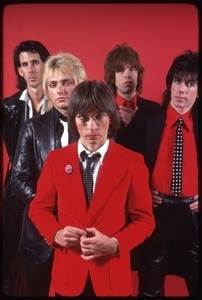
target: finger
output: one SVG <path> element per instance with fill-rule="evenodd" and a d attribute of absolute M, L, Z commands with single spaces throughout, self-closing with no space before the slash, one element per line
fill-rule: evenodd
<path fill-rule="evenodd" d="M 89 256 L 94 254 L 92 250 L 89 248 L 81 248 L 83 256 L 84 255 L 85 256 Z"/>
<path fill-rule="evenodd" d="M 96 229 L 93 227 L 89 228 L 86 228 L 87 236 L 88 237 L 90 237 L 91 235 L 91 237 L 96 235 Z"/>
<path fill-rule="evenodd" d="M 151 193 L 154 195 L 158 195 L 159 193 L 159 192 L 155 190 L 151 190 Z"/>
<path fill-rule="evenodd" d="M 94 258 L 94 256 L 93 255 L 89 256 L 91 255 L 87 256 L 83 254 L 81 254 L 82 259 L 88 261 L 95 259 Z"/>

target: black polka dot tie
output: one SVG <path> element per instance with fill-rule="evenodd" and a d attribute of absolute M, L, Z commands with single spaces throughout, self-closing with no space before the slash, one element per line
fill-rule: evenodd
<path fill-rule="evenodd" d="M 180 117 L 177 123 L 176 135 L 174 149 L 173 163 L 172 178 L 171 189 L 173 190 L 174 196 L 179 196 L 177 195 L 181 192 L 182 182 L 182 168 L 183 148 L 183 142 L 182 127 L 183 121 Z"/>
<path fill-rule="evenodd" d="M 83 177 L 84 185 L 86 193 L 87 203 L 90 204 L 93 192 L 93 176 L 94 168 L 96 163 L 99 159 L 101 155 L 99 154 L 101 153 L 96 153 L 89 157 L 85 151 L 81 153 L 82 160 L 86 160 L 86 166 L 83 172 Z"/>

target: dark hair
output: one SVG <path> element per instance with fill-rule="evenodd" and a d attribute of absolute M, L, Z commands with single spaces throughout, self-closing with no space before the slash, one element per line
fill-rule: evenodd
<path fill-rule="evenodd" d="M 126 64 L 132 65 L 133 66 L 137 69 L 138 75 L 137 85 L 136 90 L 139 94 L 142 92 L 142 85 L 144 72 L 144 68 L 141 64 L 139 56 L 137 52 L 131 47 L 125 43 L 122 45 L 116 45 L 108 54 L 105 60 L 104 65 L 104 78 L 106 82 L 109 86 L 115 95 L 117 89 L 115 83 L 115 72 L 116 72 Z"/>
<path fill-rule="evenodd" d="M 194 82 L 198 82 L 198 71 L 199 65 L 198 52 L 195 52 L 190 50 L 186 50 L 184 53 L 174 58 L 174 59 L 168 71 L 166 78 L 166 89 L 163 93 L 163 101 L 162 106 L 166 109 L 171 99 L 171 86 L 173 81 L 176 77 L 181 80 L 184 79 L 190 79 L 194 81 Z M 194 104 L 192 107 L 192 111 L 195 110 L 195 106 L 197 105 L 196 100 Z"/>
<path fill-rule="evenodd" d="M 80 113 L 88 113 L 94 110 L 98 110 L 100 112 L 104 112 L 108 115 L 110 120 L 110 124 L 108 134 L 108 138 L 111 138 L 115 136 L 120 126 L 120 115 L 118 111 L 114 96 L 112 92 L 108 86 L 103 82 L 99 80 L 86 80 L 77 85 L 74 89 L 71 95 L 68 110 L 68 124 L 72 135 L 75 139 L 79 139 L 79 135 L 75 121 L 75 116 Z"/>
<path fill-rule="evenodd" d="M 44 62 L 45 62 L 48 56 L 50 56 L 50 54 L 48 50 L 46 48 L 41 42 L 33 40 L 25 40 L 27 41 L 23 41 L 18 45 L 16 46 L 14 50 L 14 54 L 13 59 L 15 72 L 17 76 L 17 83 L 16 87 L 21 90 L 25 89 L 27 86 L 26 82 L 23 77 L 20 76 L 18 70 L 18 69 L 21 65 L 20 66 L 20 61 L 19 59 L 20 53 L 25 52 L 38 53 L 43 63 Z"/>

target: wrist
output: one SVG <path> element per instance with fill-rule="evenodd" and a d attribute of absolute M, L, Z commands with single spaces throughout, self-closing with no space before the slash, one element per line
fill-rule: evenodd
<path fill-rule="evenodd" d="M 112 255 L 116 257 L 119 256 L 120 252 L 119 251 L 119 244 L 117 239 L 113 237 L 112 238 L 113 242 L 114 240 L 115 247 L 113 252 Z"/>

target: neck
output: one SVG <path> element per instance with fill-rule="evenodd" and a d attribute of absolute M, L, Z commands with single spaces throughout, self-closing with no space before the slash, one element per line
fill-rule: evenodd
<path fill-rule="evenodd" d="M 68 112 L 67 108 L 65 109 L 59 109 L 56 107 L 54 108 L 60 112 L 60 113 L 66 117 L 68 116 Z"/>
<path fill-rule="evenodd" d="M 127 101 L 129 101 L 133 99 L 136 94 L 136 91 L 134 91 L 130 93 L 122 93 L 119 91 L 117 91 L 117 95 L 118 94 Z"/>
<path fill-rule="evenodd" d="M 38 88 L 40 87 L 37 88 L 27 87 L 28 92 L 29 96 L 34 103 L 37 103 L 41 101 L 44 95 L 44 93 L 42 87 Z"/>
<path fill-rule="evenodd" d="M 191 110 L 192 106 L 193 105 L 186 107 L 182 107 L 184 108 L 178 107 L 173 105 L 171 101 L 171 106 L 181 115 L 185 114 L 186 113 Z"/>
<path fill-rule="evenodd" d="M 31 100 L 32 106 L 34 111 L 38 112 L 41 106 L 43 97 L 44 97 L 44 95 L 42 87 L 38 88 L 27 87 L 28 93 Z"/>
<path fill-rule="evenodd" d="M 86 149 L 87 150 L 91 152 L 91 153 L 96 152 L 99 148 L 103 146 L 106 141 L 104 141 L 101 143 L 94 143 L 86 142 L 86 140 L 83 140 L 81 137 L 80 140 L 82 144 Z"/>

